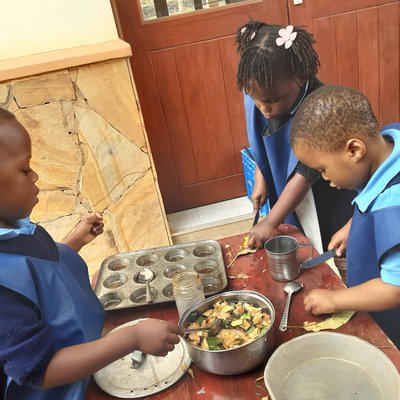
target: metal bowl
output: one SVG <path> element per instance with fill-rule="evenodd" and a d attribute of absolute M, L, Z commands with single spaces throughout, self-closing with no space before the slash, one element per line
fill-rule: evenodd
<path fill-rule="evenodd" d="M 330 400 L 335 399 L 348 400 L 352 399 L 367 400 L 400 400 L 400 381 L 399 374 L 395 366 L 385 354 L 377 348 L 365 341 L 354 336 L 332 332 L 318 332 L 306 334 L 293 339 L 279 346 L 269 359 L 264 372 L 264 380 L 270 396 L 272 400 Z"/>
<path fill-rule="evenodd" d="M 241 290 L 226 292 L 212 296 L 186 310 L 179 320 L 179 325 L 183 328 L 187 328 L 194 315 L 205 312 L 208 309 L 215 303 L 219 301 L 238 301 L 245 302 L 265 308 L 271 317 L 271 324 L 269 329 L 262 335 L 252 341 L 233 349 L 221 350 L 207 350 L 194 346 L 185 339 L 188 352 L 193 362 L 197 364 L 200 368 L 208 372 L 220 375 L 233 375 L 242 373 L 250 370 L 254 368 L 264 361 L 265 362 L 272 351 L 274 344 L 273 324 L 275 319 L 275 311 L 271 301 L 261 294 L 251 291 Z"/>

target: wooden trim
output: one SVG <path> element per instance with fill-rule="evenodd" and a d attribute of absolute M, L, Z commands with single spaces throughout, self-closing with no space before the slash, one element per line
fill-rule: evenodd
<path fill-rule="evenodd" d="M 30 55 L 4 60 L 0 60 L 0 82 L 4 81 L 53 71 L 112 59 L 130 57 L 132 54 L 130 44 L 120 39 L 110 41 L 88 45 Z"/>

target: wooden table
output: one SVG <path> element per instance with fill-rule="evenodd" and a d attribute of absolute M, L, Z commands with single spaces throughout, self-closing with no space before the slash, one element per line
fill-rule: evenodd
<path fill-rule="evenodd" d="M 191 367 L 194 377 L 187 373 L 175 384 L 163 391 L 150 397 L 154 399 L 187 400 L 191 399 L 210 400 L 243 400 L 260 399 L 268 394 L 262 379 L 265 363 L 250 372 L 234 376 L 220 376 L 204 372 L 192 363 Z M 286 299 L 286 294 L 283 290 L 284 282 L 274 281 L 269 275 L 265 251 L 262 249 L 252 254 L 240 256 L 227 271 L 228 283 L 226 290 L 237 290 L 244 289 L 257 291 L 268 297 L 274 305 L 276 313 L 276 319 L 274 325 L 275 347 L 297 336 L 308 333 L 300 328 L 290 328 L 285 332 L 281 332 L 278 328 Z M 289 319 L 289 326 L 302 326 L 304 321 L 320 321 L 327 317 L 316 317 L 304 310 L 303 301 L 305 295 L 312 289 L 316 287 L 322 287 L 334 289 L 343 287 L 342 281 L 326 263 L 319 266 L 305 270 L 298 279 L 304 284 L 304 288 L 292 297 Z M 349 322 L 336 330 L 338 332 L 353 335 L 365 340 L 382 350 L 392 361 L 400 372 L 400 352 L 392 343 L 371 318 L 368 313 L 357 312 Z M 178 314 L 174 303 L 164 303 L 140 307 L 108 311 L 103 333 L 104 335 L 117 326 L 138 318 L 151 317 L 178 322 Z M 237 235 L 219 240 L 223 252 L 225 265 L 229 265 L 237 253 L 244 235 Z M 92 379 L 85 400 L 104 400 L 117 398 L 104 393 Z M 300 242 L 307 243 L 308 241 L 301 232 L 291 225 L 281 225 L 278 233 L 293 236 Z M 310 257 L 310 248 L 303 247 L 299 249 L 299 258 L 300 262 Z M 236 279 L 239 273 L 246 274 L 249 278 Z"/>

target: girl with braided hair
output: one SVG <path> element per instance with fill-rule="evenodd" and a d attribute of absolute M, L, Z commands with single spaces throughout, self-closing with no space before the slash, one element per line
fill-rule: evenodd
<path fill-rule="evenodd" d="M 292 121 L 298 108 L 306 96 L 323 85 L 316 77 L 320 64 L 318 56 L 313 47 L 314 41 L 313 36 L 301 27 L 271 25 L 256 21 L 250 21 L 238 28 L 236 35 L 237 50 L 240 56 L 237 74 L 237 84 L 239 89 L 243 91 L 249 142 L 257 165 L 254 178 L 254 187 L 251 197 L 255 212 L 264 205 L 268 197 L 270 202 L 270 210 L 265 219 L 253 227 L 250 232 L 248 246 L 260 248 L 266 240 L 272 236 L 280 223 L 290 223 L 301 229 L 311 240 L 319 252 L 328 248 L 332 235 L 344 226 L 352 216 L 351 200 L 356 193 L 346 190 L 336 190 L 323 180 L 319 172 L 308 167 L 299 162 L 291 149 L 289 138 Z"/>

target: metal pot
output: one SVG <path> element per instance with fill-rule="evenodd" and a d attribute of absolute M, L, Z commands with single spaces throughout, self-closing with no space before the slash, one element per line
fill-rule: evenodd
<path fill-rule="evenodd" d="M 263 362 L 266 362 L 272 352 L 274 345 L 274 338 L 273 325 L 275 318 L 275 311 L 271 301 L 259 293 L 252 291 L 241 290 L 222 293 L 208 298 L 185 311 L 179 321 L 179 325 L 183 328 L 187 328 L 193 317 L 193 314 L 203 313 L 218 301 L 236 301 L 245 302 L 265 308 L 271 317 L 271 326 L 265 333 L 254 340 L 236 348 L 216 351 L 202 349 L 191 344 L 185 339 L 188 352 L 192 360 L 202 369 L 208 372 L 220 375 L 233 375 L 242 373 L 251 370 Z"/>

